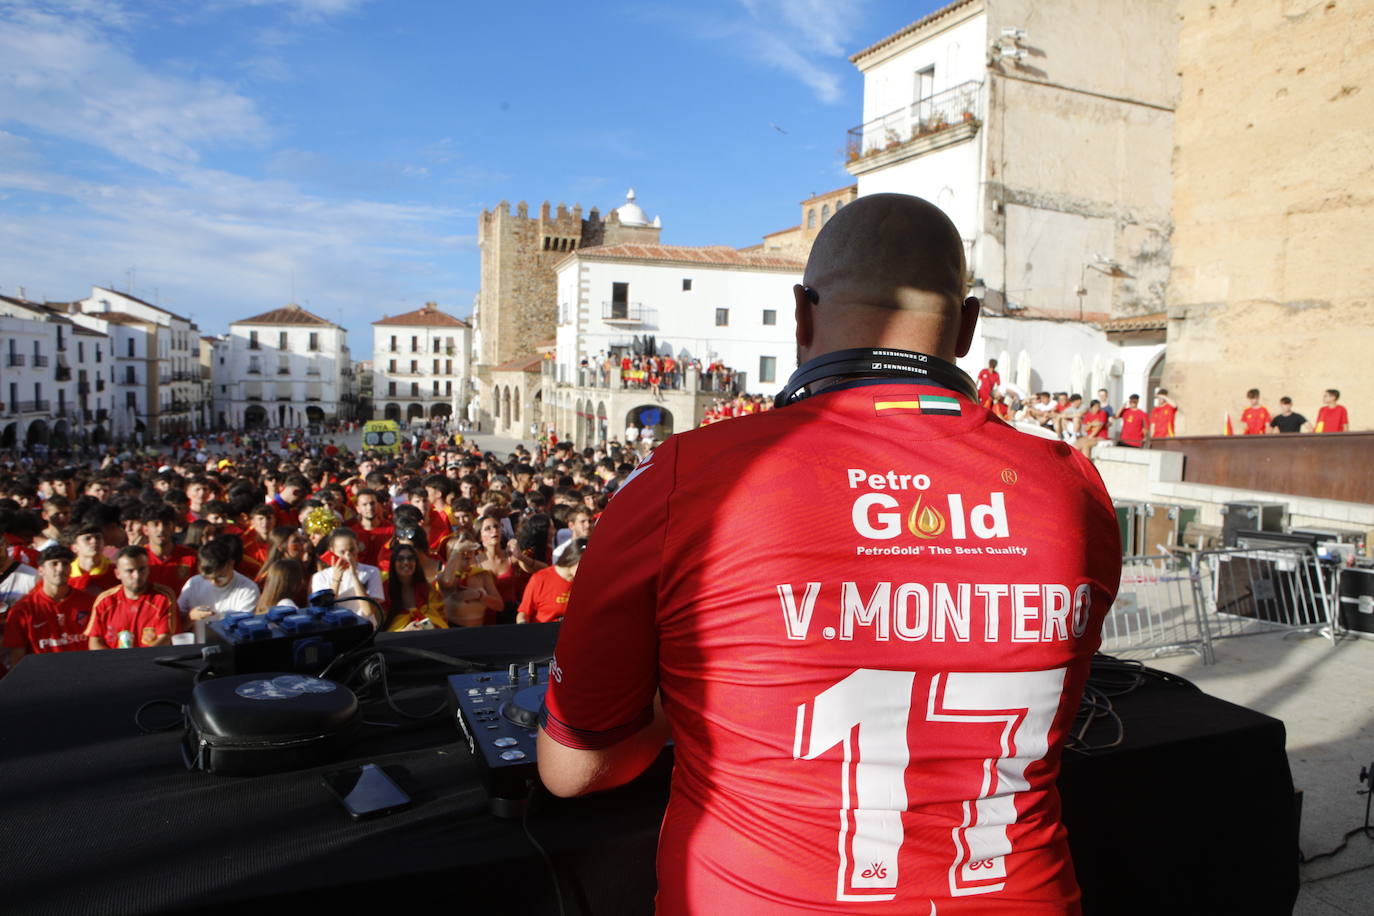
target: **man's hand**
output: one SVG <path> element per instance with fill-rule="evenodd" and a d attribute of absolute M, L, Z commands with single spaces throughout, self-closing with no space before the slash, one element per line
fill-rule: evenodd
<path fill-rule="evenodd" d="M 198 606 L 190 610 L 187 616 L 192 621 L 202 620 L 214 617 L 216 614 L 215 608 L 208 606 Z"/>

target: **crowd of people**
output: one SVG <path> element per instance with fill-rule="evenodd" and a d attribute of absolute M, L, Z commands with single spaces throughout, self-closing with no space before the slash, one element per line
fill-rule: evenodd
<path fill-rule="evenodd" d="M 580 367 L 584 374 L 584 383 L 594 381 L 604 387 L 610 387 L 614 368 L 620 368 L 620 388 L 625 389 L 638 389 L 647 391 L 656 399 L 661 399 L 662 391 L 683 388 L 689 373 L 695 373 L 698 389 L 705 391 L 715 391 L 738 394 L 737 373 L 717 359 L 704 363 L 699 359 L 679 360 L 670 355 L 637 355 L 627 352 L 616 354 L 603 352 L 592 358 L 583 358 Z M 594 373 L 594 379 L 586 377 Z"/>
<path fill-rule="evenodd" d="M 304 606 L 312 593 L 324 589 L 379 629 L 392 631 L 554 620 L 562 618 L 583 547 L 606 501 L 640 459 L 632 448 L 580 449 L 565 441 L 529 452 L 521 446 L 505 460 L 442 436 L 426 436 L 426 448 L 395 457 L 326 449 L 318 440 L 302 452 L 256 452 L 230 440 L 196 443 L 177 457 L 111 453 L 99 462 L 77 467 L 11 462 L 0 473 L 0 529 L 6 548 L 0 575 L 0 598 L 7 666 L 32 653 L 149 646 L 205 640 L 207 623 L 228 612 Z"/>
<path fill-rule="evenodd" d="M 1126 447 L 1143 448 L 1151 441 L 1176 436 L 1179 405 L 1164 387 L 1155 390 L 1149 412 L 1141 407 L 1141 395 L 1131 393 L 1120 406 L 1112 406 L 1107 389 L 1097 389 L 1096 397 L 1085 402 L 1082 394 L 1041 391 L 1024 398 L 1003 385 L 993 358 L 976 378 L 980 402 L 1008 422 L 1043 429 L 1090 455 L 1095 447 L 1105 441 Z M 1261 403 L 1261 392 L 1251 388 L 1246 394 L 1247 406 L 1240 411 L 1242 435 L 1308 432 L 1341 432 L 1351 429 L 1346 408 L 1339 404 L 1340 391 L 1327 388 L 1315 422 L 1294 411 L 1291 397 L 1281 397 L 1279 414 L 1272 414 Z M 1225 434 L 1235 434 L 1229 412 L 1225 419 Z"/>

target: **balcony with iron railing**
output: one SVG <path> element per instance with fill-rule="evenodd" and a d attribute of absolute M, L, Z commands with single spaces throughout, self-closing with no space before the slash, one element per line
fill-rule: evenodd
<path fill-rule="evenodd" d="M 846 151 L 847 167 L 851 173 L 859 173 L 970 138 L 975 135 L 982 122 L 982 82 L 968 81 L 871 120 L 849 130 Z"/>
<path fill-rule="evenodd" d="M 251 365 L 246 370 L 247 374 L 252 375 L 261 375 L 262 371 L 260 367 L 255 365 Z"/>
<path fill-rule="evenodd" d="M 33 360 L 33 365 L 37 368 L 47 368 L 50 364 L 50 356 L 34 355 Z"/>
<path fill-rule="evenodd" d="M 55 368 L 55 380 L 58 382 L 65 382 L 71 380 L 71 367 L 59 366 Z"/>
<path fill-rule="evenodd" d="M 18 353 L 8 353 L 6 365 L 9 367 L 24 367 L 27 363 L 27 358 L 26 354 Z"/>
<path fill-rule="evenodd" d="M 321 375 L 321 371 L 320 367 L 312 365 L 307 367 L 305 375 L 309 376 L 318 377 Z"/>
<path fill-rule="evenodd" d="M 650 329 L 656 328 L 656 310 L 644 308 L 641 302 L 625 302 L 612 300 L 602 302 L 601 320 L 616 326 L 625 327 L 637 326 Z"/>
<path fill-rule="evenodd" d="M 46 400 L 33 400 L 31 401 L 16 401 L 12 406 L 15 413 L 46 413 L 50 408 L 50 401 Z"/>

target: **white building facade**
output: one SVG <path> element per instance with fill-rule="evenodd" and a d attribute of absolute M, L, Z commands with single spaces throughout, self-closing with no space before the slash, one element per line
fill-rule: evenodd
<path fill-rule="evenodd" d="M 472 393 L 472 325 L 439 309 L 436 303 L 430 302 L 420 309 L 397 316 L 387 316 L 373 323 L 373 355 L 372 400 L 374 417 L 403 423 L 415 420 L 445 420 L 465 413 Z"/>
<path fill-rule="evenodd" d="M 90 297 L 75 304 L 82 314 L 97 317 L 114 316 L 110 321 L 144 328 L 148 332 L 143 346 L 134 345 L 135 355 L 129 355 L 127 342 L 121 359 L 127 361 L 122 382 L 127 387 L 142 387 L 144 394 L 135 398 L 134 407 L 127 400 L 122 408 L 137 410 L 134 425 L 143 424 L 142 434 L 159 437 L 184 434 L 201 428 L 204 416 L 200 403 L 202 395 L 199 379 L 199 335 L 197 326 L 187 318 L 126 293 L 93 285 Z M 130 382 L 129 367 L 134 369 L 134 380 Z"/>
<path fill-rule="evenodd" d="M 619 359 L 622 354 L 672 356 L 680 365 L 699 360 L 704 367 L 716 361 L 731 369 L 749 393 L 775 395 L 795 368 L 795 331 L 793 285 L 801 282 L 803 262 L 776 254 L 740 251 L 726 247 L 694 247 L 659 245 L 620 245 L 580 249 L 559 263 L 557 270 L 558 321 L 556 342 L 557 382 L 576 384 L 583 359 L 596 364 L 607 354 Z"/>
<path fill-rule="evenodd" d="M 98 444 L 108 439 L 108 427 L 103 425 L 108 395 L 95 389 L 95 367 L 102 364 L 108 352 L 108 342 L 104 336 L 76 325 L 58 309 L 22 299 L 0 296 L 0 448 L 19 449 L 35 446 L 62 448 L 85 443 Z"/>
<path fill-rule="evenodd" d="M 214 342 L 211 351 L 215 422 L 218 426 L 237 429 L 298 428 L 328 424 L 355 418 L 356 392 L 354 373 L 345 329 L 294 304 L 229 324 L 229 334 Z"/>
<path fill-rule="evenodd" d="M 1041 379 L 1034 388 L 1075 391 L 1105 387 L 1114 395 L 1144 391 L 1148 377 L 1158 377 L 1163 349 L 1116 351 L 1103 334 L 1074 324 L 1163 313 L 1168 276 L 1173 109 L 1178 85 L 1174 64 L 1178 25 L 1171 6 L 1124 0 L 1105 0 L 1090 5 L 1013 0 L 957 0 L 852 56 L 864 79 L 863 123 L 850 131 L 846 169 L 857 179 L 859 196 L 884 192 L 914 194 L 937 204 L 951 217 L 964 241 L 971 287 L 985 301 L 985 338 L 961 364 L 975 373 L 991 358 L 1009 357 L 1013 365 L 998 365 L 1003 378 Z"/>

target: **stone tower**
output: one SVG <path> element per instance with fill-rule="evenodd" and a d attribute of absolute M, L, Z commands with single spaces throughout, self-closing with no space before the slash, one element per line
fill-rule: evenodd
<path fill-rule="evenodd" d="M 595 207 L 584 217 L 580 204 L 569 210 L 562 202 L 554 210 L 546 200 L 532 218 L 524 201 L 517 204 L 513 215 L 508 201 L 481 213 L 478 224 L 481 270 L 477 309 L 481 343 L 477 371 L 485 380 L 491 367 L 534 352 L 535 346 L 554 337 L 557 313 L 554 265 L 571 251 L 590 246 L 625 243 L 658 244 L 661 227 L 658 217 L 651 222 L 635 202 L 635 190 L 630 189 L 625 203 L 603 219 Z"/>

